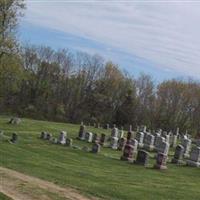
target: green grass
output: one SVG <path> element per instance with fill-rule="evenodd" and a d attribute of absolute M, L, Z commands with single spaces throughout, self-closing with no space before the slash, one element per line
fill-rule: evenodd
<path fill-rule="evenodd" d="M 27 174 L 46 180 L 53 182 L 61 186 L 69 186 L 77 189 L 87 195 L 91 195 L 99 197 L 103 199 L 112 200 L 162 200 L 178 200 L 199 199 L 200 195 L 200 169 L 183 166 L 178 166 L 168 163 L 168 170 L 164 171 L 156 170 L 152 168 L 155 161 L 152 153 L 148 168 L 127 163 L 119 160 L 122 153 L 108 148 L 103 148 L 98 155 L 64 146 L 51 144 L 47 141 L 40 140 L 38 137 L 41 131 L 49 131 L 56 137 L 61 130 L 66 130 L 69 136 L 74 139 L 74 144 L 80 146 L 91 146 L 91 144 L 75 140 L 79 129 L 78 125 L 24 119 L 20 125 L 13 125 L 7 124 L 9 118 L 3 115 L 0 119 L 0 129 L 4 130 L 4 134 L 10 138 L 11 132 L 17 132 L 19 136 L 19 142 L 16 144 L 10 144 L 5 136 L 0 142 L 0 165 Z M 88 129 L 99 134 L 103 133 L 110 134 L 107 130 L 92 128 Z"/>
<path fill-rule="evenodd" d="M 0 200 L 13 200 L 2 193 L 0 191 Z"/>

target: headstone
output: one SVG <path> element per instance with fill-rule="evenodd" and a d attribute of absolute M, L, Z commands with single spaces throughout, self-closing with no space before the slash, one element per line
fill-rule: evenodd
<path fill-rule="evenodd" d="M 123 138 L 124 137 L 124 133 L 123 126 L 119 132 L 119 138 Z"/>
<path fill-rule="evenodd" d="M 46 140 L 51 140 L 52 136 L 52 134 L 51 133 L 47 133 L 46 136 Z"/>
<path fill-rule="evenodd" d="M 21 119 L 17 117 L 13 117 L 15 118 L 11 118 L 9 122 L 11 124 L 16 124 L 17 125 L 21 123 Z"/>
<path fill-rule="evenodd" d="M 155 138 L 152 134 L 146 133 L 145 137 L 144 138 L 144 144 L 143 148 L 149 151 L 152 151 L 154 148 L 154 138 Z"/>
<path fill-rule="evenodd" d="M 126 144 L 127 139 L 122 137 L 122 138 L 119 139 L 118 144 L 118 150 L 121 150 L 119 151 L 124 150 L 124 148 Z"/>
<path fill-rule="evenodd" d="M 134 160 L 137 153 L 137 151 L 138 141 L 134 139 L 132 140 L 127 141 L 127 142 L 124 148 L 123 155 L 121 156 L 121 160 L 132 161 Z"/>
<path fill-rule="evenodd" d="M 191 148 L 191 140 L 189 139 L 185 139 L 187 138 L 183 139 L 181 144 L 184 148 L 184 157 L 189 157 L 189 153 Z"/>
<path fill-rule="evenodd" d="M 42 139 L 46 140 L 47 138 L 47 132 L 41 132 L 40 137 L 40 139 Z"/>
<path fill-rule="evenodd" d="M 159 152 L 157 153 L 162 153 L 166 155 L 168 155 L 169 149 L 169 143 L 168 143 L 164 141 L 165 142 L 161 142 L 160 145 L 157 150 Z"/>
<path fill-rule="evenodd" d="M 156 141 L 154 142 L 156 151 L 159 151 L 160 147 L 163 142 L 165 142 L 165 138 L 161 136 L 157 136 L 159 137 L 156 137 Z"/>
<path fill-rule="evenodd" d="M 195 146 L 195 147 L 192 148 L 189 159 L 187 161 L 186 159 L 186 163 L 188 166 L 199 167 L 200 167 L 200 147 Z"/>
<path fill-rule="evenodd" d="M 86 130 L 84 129 L 86 129 L 85 125 L 81 125 L 79 130 L 79 134 L 77 139 L 84 140 L 85 140 L 85 134 Z"/>
<path fill-rule="evenodd" d="M 184 148 L 182 145 L 178 145 L 175 150 L 174 157 L 173 157 L 171 162 L 177 164 L 182 164 L 183 162 Z"/>
<path fill-rule="evenodd" d="M 147 128 L 146 126 L 142 125 L 139 130 L 141 130 L 139 131 L 145 133 Z"/>
<path fill-rule="evenodd" d="M 127 134 L 127 141 L 131 140 L 133 138 L 133 134 L 132 131 L 129 130 Z"/>
<path fill-rule="evenodd" d="M 143 147 L 144 133 L 142 132 L 137 132 L 136 134 L 136 138 L 134 138 L 138 141 L 138 145 L 141 149 Z"/>
<path fill-rule="evenodd" d="M 170 145 L 172 148 L 176 147 L 177 143 L 177 135 L 172 134 L 171 136 L 170 134 L 170 140 L 169 141 Z"/>
<path fill-rule="evenodd" d="M 148 152 L 143 150 L 139 150 L 137 156 L 136 161 L 133 163 L 140 165 L 142 165 L 146 167 L 148 165 L 149 159 L 149 153 Z"/>
<path fill-rule="evenodd" d="M 69 138 L 67 138 L 66 141 L 66 146 L 67 146 L 71 147 L 73 143 L 73 139 Z"/>
<path fill-rule="evenodd" d="M 117 149 L 118 147 L 118 138 L 116 137 L 111 137 L 110 146 L 112 149 Z"/>
<path fill-rule="evenodd" d="M 160 138 L 160 133 L 157 132 L 153 135 L 155 136 L 154 143 L 155 148 L 156 147 L 157 139 L 159 136 Z"/>
<path fill-rule="evenodd" d="M 156 165 L 155 163 L 154 168 L 159 169 L 167 169 L 166 162 L 167 164 L 167 155 L 166 155 L 162 153 L 158 153 L 156 159 Z"/>
<path fill-rule="evenodd" d="M 118 137 L 118 128 L 116 128 L 115 125 L 111 132 L 111 137 Z"/>
<path fill-rule="evenodd" d="M 16 143 L 18 139 L 18 135 L 15 133 L 13 133 L 11 138 L 10 141 L 10 142 L 15 143 Z"/>
<path fill-rule="evenodd" d="M 106 135 L 105 134 L 101 134 L 100 141 L 100 145 L 103 146 L 105 145 Z"/>
<path fill-rule="evenodd" d="M 161 143 L 164 142 L 165 142 L 165 138 L 161 136 L 157 136 L 155 139 L 154 146 L 155 144 L 155 149 L 158 151 Z"/>
<path fill-rule="evenodd" d="M 85 140 L 90 143 L 92 142 L 93 134 L 90 132 L 86 132 L 85 136 Z"/>
<path fill-rule="evenodd" d="M 162 131 L 161 136 L 165 138 L 168 133 L 166 132 L 168 131 Z"/>
<path fill-rule="evenodd" d="M 96 128 L 100 128 L 100 123 L 96 123 L 95 129 Z"/>
<path fill-rule="evenodd" d="M 58 143 L 61 144 L 66 144 L 66 140 L 67 134 L 65 131 L 61 131 L 58 139 Z"/>
<path fill-rule="evenodd" d="M 53 144 L 58 144 L 58 142 L 57 138 L 53 138 L 52 141 Z"/>
<path fill-rule="evenodd" d="M 166 142 L 169 143 L 170 141 L 170 135 L 168 134 L 167 133 L 164 137 Z"/>
<path fill-rule="evenodd" d="M 101 145 L 97 143 L 93 144 L 91 152 L 94 153 L 99 153 L 101 148 Z"/>
<path fill-rule="evenodd" d="M 92 141 L 93 143 L 98 142 L 99 139 L 97 134 L 95 133 L 94 132 L 92 139 Z"/>

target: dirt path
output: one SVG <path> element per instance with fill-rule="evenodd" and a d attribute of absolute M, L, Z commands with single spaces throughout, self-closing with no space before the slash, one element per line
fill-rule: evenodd
<path fill-rule="evenodd" d="M 98 200 L 95 198 L 89 198 L 85 197 L 75 190 L 67 187 L 63 188 L 53 183 L 46 181 L 17 172 L 6 168 L 0 167 L 0 192 L 1 192 L 10 197 L 14 200 L 68 200 Z"/>

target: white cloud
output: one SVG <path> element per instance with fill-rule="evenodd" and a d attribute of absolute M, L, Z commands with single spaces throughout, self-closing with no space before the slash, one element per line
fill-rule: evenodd
<path fill-rule="evenodd" d="M 106 1 L 86 1 L 84 2 L 78 1 L 74 3 L 69 1 L 32 1 L 27 1 L 27 12 L 25 20 L 31 23 L 45 27 L 72 34 L 78 36 L 88 38 L 98 42 L 104 43 L 111 50 L 117 48 L 129 54 L 146 59 L 166 70 L 176 71 L 181 73 L 200 78 L 200 28 L 199 24 L 200 16 L 200 2 L 189 1 L 183 2 L 173 1 L 169 2 L 159 1 L 141 1 Z"/>

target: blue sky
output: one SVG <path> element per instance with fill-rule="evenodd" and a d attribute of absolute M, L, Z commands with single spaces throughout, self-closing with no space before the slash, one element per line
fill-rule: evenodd
<path fill-rule="evenodd" d="M 200 18 L 200 2 L 190 1 L 120 1 L 71 1 L 59 0 L 55 1 L 39 0 L 28 0 L 25 15 L 20 24 L 19 35 L 22 42 L 29 42 L 33 44 L 43 44 L 57 49 L 62 48 L 67 48 L 73 51 L 83 51 L 92 54 L 98 54 L 102 56 L 106 59 L 111 60 L 122 68 L 136 76 L 142 72 L 152 75 L 156 81 L 177 77 L 185 77 L 189 76 L 199 80 L 200 76 L 200 27 L 198 26 Z"/>

